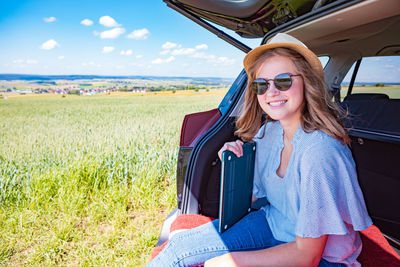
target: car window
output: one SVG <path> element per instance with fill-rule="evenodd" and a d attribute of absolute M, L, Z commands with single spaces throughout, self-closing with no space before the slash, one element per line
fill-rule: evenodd
<path fill-rule="evenodd" d="M 380 57 L 368 57 L 362 58 L 359 68 L 356 75 L 351 93 L 382 93 L 386 94 L 393 99 L 400 99 L 400 56 L 382 56 Z M 355 62 L 343 80 L 341 90 L 341 100 L 347 95 L 351 78 L 355 68 L 356 63 Z"/>
<path fill-rule="evenodd" d="M 323 67 L 324 69 L 325 67 L 328 62 L 330 58 L 327 56 L 319 56 L 318 58 L 320 61 Z"/>

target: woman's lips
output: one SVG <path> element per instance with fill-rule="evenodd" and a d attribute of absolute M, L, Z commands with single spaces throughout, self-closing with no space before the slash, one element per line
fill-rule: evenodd
<path fill-rule="evenodd" d="M 267 103 L 271 108 L 279 108 L 284 105 L 287 101 L 288 100 L 281 100 L 277 101 L 271 101 Z"/>

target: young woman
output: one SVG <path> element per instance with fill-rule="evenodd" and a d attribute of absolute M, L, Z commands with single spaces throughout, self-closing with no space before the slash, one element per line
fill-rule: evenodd
<path fill-rule="evenodd" d="M 243 141 L 253 141 L 257 143 L 254 184 L 253 191 L 254 199 L 266 197 L 268 204 L 261 209 L 248 215 L 222 234 L 219 234 L 217 221 L 174 235 L 161 253 L 148 266 L 189 266 L 205 262 L 205 266 L 359 266 L 357 259 L 362 246 L 358 231 L 365 229 L 373 223 L 367 213 L 362 193 L 358 185 L 354 161 L 348 147 L 349 139 L 340 121 L 342 112 L 332 101 L 324 82 L 322 65 L 314 53 L 298 40 L 286 34 L 278 34 L 267 44 L 256 48 L 247 54 L 244 60 L 244 66 L 248 76 L 248 84 L 243 111 L 236 124 L 238 129 L 236 133 Z M 225 150 L 230 150 L 238 156 L 242 155 L 242 141 L 225 143 L 218 154 Z M 263 112 L 266 114 L 266 123 L 261 126 Z"/>

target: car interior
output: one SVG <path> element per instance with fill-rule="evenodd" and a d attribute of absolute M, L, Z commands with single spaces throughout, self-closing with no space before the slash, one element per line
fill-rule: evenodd
<path fill-rule="evenodd" d="M 380 230 L 398 254 L 400 247 L 400 193 L 400 101 L 382 92 L 378 88 L 370 93 L 352 93 L 358 70 L 363 59 L 374 57 L 400 57 L 400 2 L 396 0 L 368 0 L 366 1 L 353 1 L 353 4 L 344 3 L 342 7 L 330 12 L 314 16 L 307 16 L 304 20 L 297 19 L 270 29 L 263 39 L 262 44 L 278 32 L 285 32 L 299 39 L 318 55 L 329 57 L 324 69 L 326 81 L 335 101 L 345 109 L 349 115 L 345 122 L 351 138 L 351 149 L 357 166 L 358 178 L 366 203 L 368 211 L 374 223 Z M 225 142 L 235 140 L 235 121 L 239 114 L 244 101 L 244 93 L 246 86 L 246 74 L 242 70 L 218 108 L 210 111 L 187 115 L 183 124 L 177 171 L 177 185 L 178 207 L 171 218 L 179 214 L 200 214 L 214 218 L 218 218 L 221 167 L 217 152 Z M 229 12 L 222 8 L 223 4 L 232 4 L 236 1 L 206 1 L 204 6 L 198 1 L 179 1 L 186 5 L 191 5 L 205 13 L 213 12 L 232 17 L 250 17 L 254 10 L 262 9 L 264 1 L 243 1 L 243 13 L 233 7 Z M 347 91 L 341 95 L 342 83 L 346 75 L 352 76 Z M 201 117 L 201 131 L 194 128 L 199 121 Z M 197 140 L 185 143 L 185 140 Z"/>

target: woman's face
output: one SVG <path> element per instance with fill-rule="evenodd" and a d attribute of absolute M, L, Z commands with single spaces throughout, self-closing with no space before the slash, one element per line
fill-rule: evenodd
<path fill-rule="evenodd" d="M 303 78 L 300 76 L 292 76 L 292 85 L 287 91 L 280 91 L 274 86 L 274 81 L 270 80 L 268 89 L 263 95 L 257 95 L 258 101 L 261 107 L 272 119 L 281 121 L 282 124 L 291 125 L 295 126 L 300 122 L 303 100 L 304 102 L 304 96 Z M 287 57 L 276 55 L 266 60 L 261 66 L 256 74 L 256 78 L 273 79 L 278 75 L 282 73 L 287 73 L 295 75 L 299 74 L 293 62 Z"/>

